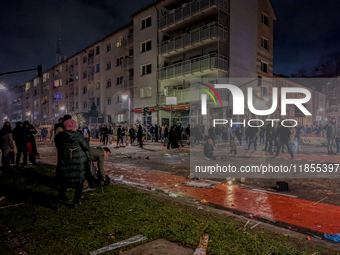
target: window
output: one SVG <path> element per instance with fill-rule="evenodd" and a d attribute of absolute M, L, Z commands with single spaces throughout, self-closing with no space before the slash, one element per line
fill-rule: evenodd
<path fill-rule="evenodd" d="M 76 93 L 75 91 L 76 95 L 78 95 L 79 91 L 78 87 L 77 89 L 76 87 Z"/>
<path fill-rule="evenodd" d="M 266 25 L 269 26 L 269 19 L 268 15 L 267 15 L 263 13 L 262 14 L 261 22 Z"/>
<path fill-rule="evenodd" d="M 118 114 L 117 117 L 117 121 L 119 122 L 123 122 L 124 120 L 124 115 L 122 114 Z"/>
<path fill-rule="evenodd" d="M 96 65 L 96 73 L 100 71 L 100 64 L 98 62 Z"/>
<path fill-rule="evenodd" d="M 151 64 L 146 64 L 148 65 L 142 65 L 141 68 L 141 75 L 144 75 L 151 74 Z"/>
<path fill-rule="evenodd" d="M 68 97 L 68 93 L 66 93 L 66 100 Z"/>
<path fill-rule="evenodd" d="M 142 20 L 141 21 L 141 30 L 151 26 L 151 16 L 146 18 Z"/>
<path fill-rule="evenodd" d="M 111 68 L 111 62 L 110 61 L 106 63 L 106 70 L 110 70 Z"/>
<path fill-rule="evenodd" d="M 122 46 L 123 38 L 118 38 L 116 42 L 116 47 L 118 48 Z"/>
<path fill-rule="evenodd" d="M 117 58 L 116 62 L 116 66 L 120 66 L 121 65 L 123 61 L 123 57 L 119 57 L 121 58 Z"/>
<path fill-rule="evenodd" d="M 87 72 L 85 72 L 87 71 L 83 72 L 83 79 L 86 79 L 87 77 Z"/>
<path fill-rule="evenodd" d="M 78 58 L 75 58 L 75 65 L 78 65 Z"/>
<path fill-rule="evenodd" d="M 266 38 L 262 37 L 261 40 L 261 47 L 267 50 L 269 50 L 268 44 L 268 40 Z"/>
<path fill-rule="evenodd" d="M 111 50 L 111 44 L 107 44 L 106 47 L 106 52 L 112 51 Z"/>
<path fill-rule="evenodd" d="M 261 96 L 267 96 L 268 94 L 268 88 L 267 87 L 263 87 L 262 85 L 261 90 Z"/>
<path fill-rule="evenodd" d="M 111 115 L 107 115 L 107 123 L 111 123 Z"/>
<path fill-rule="evenodd" d="M 151 50 L 151 40 L 148 40 L 148 41 L 141 43 L 141 52 L 145 52 Z"/>
<path fill-rule="evenodd" d="M 86 94 L 87 92 L 87 87 L 83 87 L 83 94 Z"/>
<path fill-rule="evenodd" d="M 111 86 L 111 80 L 107 80 L 106 87 L 106 88 L 110 88 Z"/>
<path fill-rule="evenodd" d="M 95 89 L 98 90 L 100 89 L 100 81 L 96 81 L 96 85 Z"/>
<path fill-rule="evenodd" d="M 96 46 L 96 55 L 98 55 L 100 53 L 99 46 Z"/>
<path fill-rule="evenodd" d="M 34 87 L 36 87 L 39 83 L 39 78 L 35 78 L 37 79 L 34 79 Z"/>
<path fill-rule="evenodd" d="M 98 107 L 100 106 L 100 98 L 97 98 L 96 101 L 97 108 Z"/>
<path fill-rule="evenodd" d="M 261 71 L 265 73 L 268 73 L 268 63 L 262 62 L 261 62 Z"/>
<path fill-rule="evenodd" d="M 116 102 L 117 104 L 122 103 L 122 100 L 120 96 L 117 96 L 116 98 Z"/>
<path fill-rule="evenodd" d="M 116 85 L 121 85 L 123 81 L 123 76 L 118 76 L 120 77 L 117 77 Z"/>
<path fill-rule="evenodd" d="M 111 105 L 111 97 L 110 97 L 108 98 L 107 99 L 107 105 Z"/>
<path fill-rule="evenodd" d="M 84 102 L 83 105 L 83 109 L 87 109 L 87 102 Z"/>
<path fill-rule="evenodd" d="M 79 74 L 77 72 L 75 75 L 75 80 L 78 80 L 79 78 Z"/>
<path fill-rule="evenodd" d="M 78 102 L 76 102 L 76 109 L 78 109 Z"/>
<path fill-rule="evenodd" d="M 152 95 L 152 88 L 150 87 L 146 87 L 148 88 L 141 88 L 140 91 L 140 98 L 144 98 L 151 97 Z"/>
<path fill-rule="evenodd" d="M 86 63 L 87 61 L 87 56 L 84 56 L 83 59 L 83 63 Z"/>

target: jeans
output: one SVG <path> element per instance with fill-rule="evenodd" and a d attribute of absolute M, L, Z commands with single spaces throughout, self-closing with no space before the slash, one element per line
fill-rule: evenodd
<path fill-rule="evenodd" d="M 260 145 L 263 144 L 264 144 L 264 135 L 261 135 L 260 138 Z"/>
<path fill-rule="evenodd" d="M 18 146 L 17 149 L 16 160 L 16 164 L 17 168 L 19 166 L 20 158 L 21 158 L 21 154 L 23 154 L 23 165 L 26 166 L 27 164 L 27 158 L 28 154 L 27 156 L 28 152 L 24 149 L 20 147 L 22 146 Z"/>
<path fill-rule="evenodd" d="M 333 152 L 333 148 L 335 141 L 335 139 L 333 138 L 327 138 L 328 143 L 327 144 L 328 152 Z"/>
<path fill-rule="evenodd" d="M 281 141 L 280 139 L 277 150 L 276 151 L 276 156 L 279 156 L 280 151 L 283 146 L 286 145 L 289 152 L 292 158 L 294 158 L 294 154 L 290 146 L 290 145 L 289 141 Z"/>
<path fill-rule="evenodd" d="M 254 143 L 254 150 L 256 150 L 257 141 L 258 137 L 254 137 L 249 139 L 248 150 L 249 150 L 252 143 Z"/>
<path fill-rule="evenodd" d="M 156 138 L 155 133 L 151 133 L 151 136 L 152 142 L 157 139 L 155 139 L 155 136 Z"/>

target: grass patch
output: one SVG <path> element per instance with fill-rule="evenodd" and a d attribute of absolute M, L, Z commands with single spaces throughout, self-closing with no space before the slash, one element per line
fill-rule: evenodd
<path fill-rule="evenodd" d="M 58 213 L 53 210 L 57 196 L 57 188 L 54 181 L 55 166 L 45 165 L 39 165 L 25 171 L 22 177 L 14 174 L 7 174 L 0 177 L 0 196 L 7 196 L 7 202 L 1 206 L 25 202 L 29 202 L 23 206 L 0 209 L 0 233 L 1 237 L 0 254 L 19 254 L 18 250 L 9 237 L 8 231 L 20 240 L 22 248 L 30 254 L 86 254 L 107 245 L 130 238 L 136 235 L 141 234 L 147 237 L 149 241 L 161 238 L 176 242 L 188 247 L 195 248 L 205 230 L 209 233 L 211 241 L 208 246 L 208 254 L 281 254 L 311 254 L 311 248 L 301 248 L 301 243 L 296 241 L 292 242 L 285 237 L 280 235 L 276 236 L 260 228 L 245 232 L 238 230 L 241 225 L 233 222 L 230 218 L 217 215 L 178 203 L 162 199 L 158 196 L 146 194 L 140 191 L 116 185 L 105 186 L 105 193 L 101 193 L 101 189 L 91 192 L 83 193 L 82 206 L 76 210 L 71 208 L 72 200 L 68 205 L 64 205 Z M 104 254 L 118 254 L 119 250 L 113 250 Z M 68 191 L 67 196 L 71 200 L 73 195 L 73 191 Z M 137 245 L 132 245 L 127 248 L 131 248 Z"/>

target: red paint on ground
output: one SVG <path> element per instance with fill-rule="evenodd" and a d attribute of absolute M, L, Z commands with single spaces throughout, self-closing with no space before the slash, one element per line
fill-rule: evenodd
<path fill-rule="evenodd" d="M 288 197 L 244 189 L 238 187 L 225 185 L 215 185 L 215 189 L 207 189 L 184 186 L 183 183 L 191 180 L 184 177 L 174 175 L 162 172 L 140 169 L 133 166 L 116 164 L 105 162 L 106 173 L 114 177 L 124 176 L 124 180 L 130 181 L 163 190 L 168 190 L 171 192 L 190 197 L 200 200 L 205 199 L 209 202 L 223 206 L 254 214 L 258 214 L 265 217 L 310 229 L 330 234 L 335 233 L 340 233 L 340 226 L 339 222 L 340 216 L 340 207 L 321 203 L 317 203 L 301 199 Z M 56 164 L 56 157 L 45 157 L 42 162 Z"/>

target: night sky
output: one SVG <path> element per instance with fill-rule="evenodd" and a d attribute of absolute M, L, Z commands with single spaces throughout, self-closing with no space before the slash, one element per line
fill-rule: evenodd
<path fill-rule="evenodd" d="M 42 64 L 44 71 L 55 65 L 55 44 L 59 37 L 62 41 L 62 55 L 72 56 L 86 47 L 110 34 L 117 29 L 131 21 L 129 16 L 156 0 L 145 0 L 141 1 L 131 0 L 120 1 L 104 0 L 95 1 L 87 0 L 61 0 L 57 1 L 47 0 L 28 0 L 24 1 L 14 0 L 0 0 L 0 73 L 25 69 L 36 68 L 38 64 Z M 297 69 L 303 67 L 307 69 L 312 67 L 332 52 L 340 50 L 339 0 L 271 0 L 278 20 L 274 24 L 274 73 L 289 75 Z M 33 71 L 28 73 L 0 76 L 0 81 L 9 87 L 17 84 L 21 84 L 36 76 L 37 72 Z"/>

